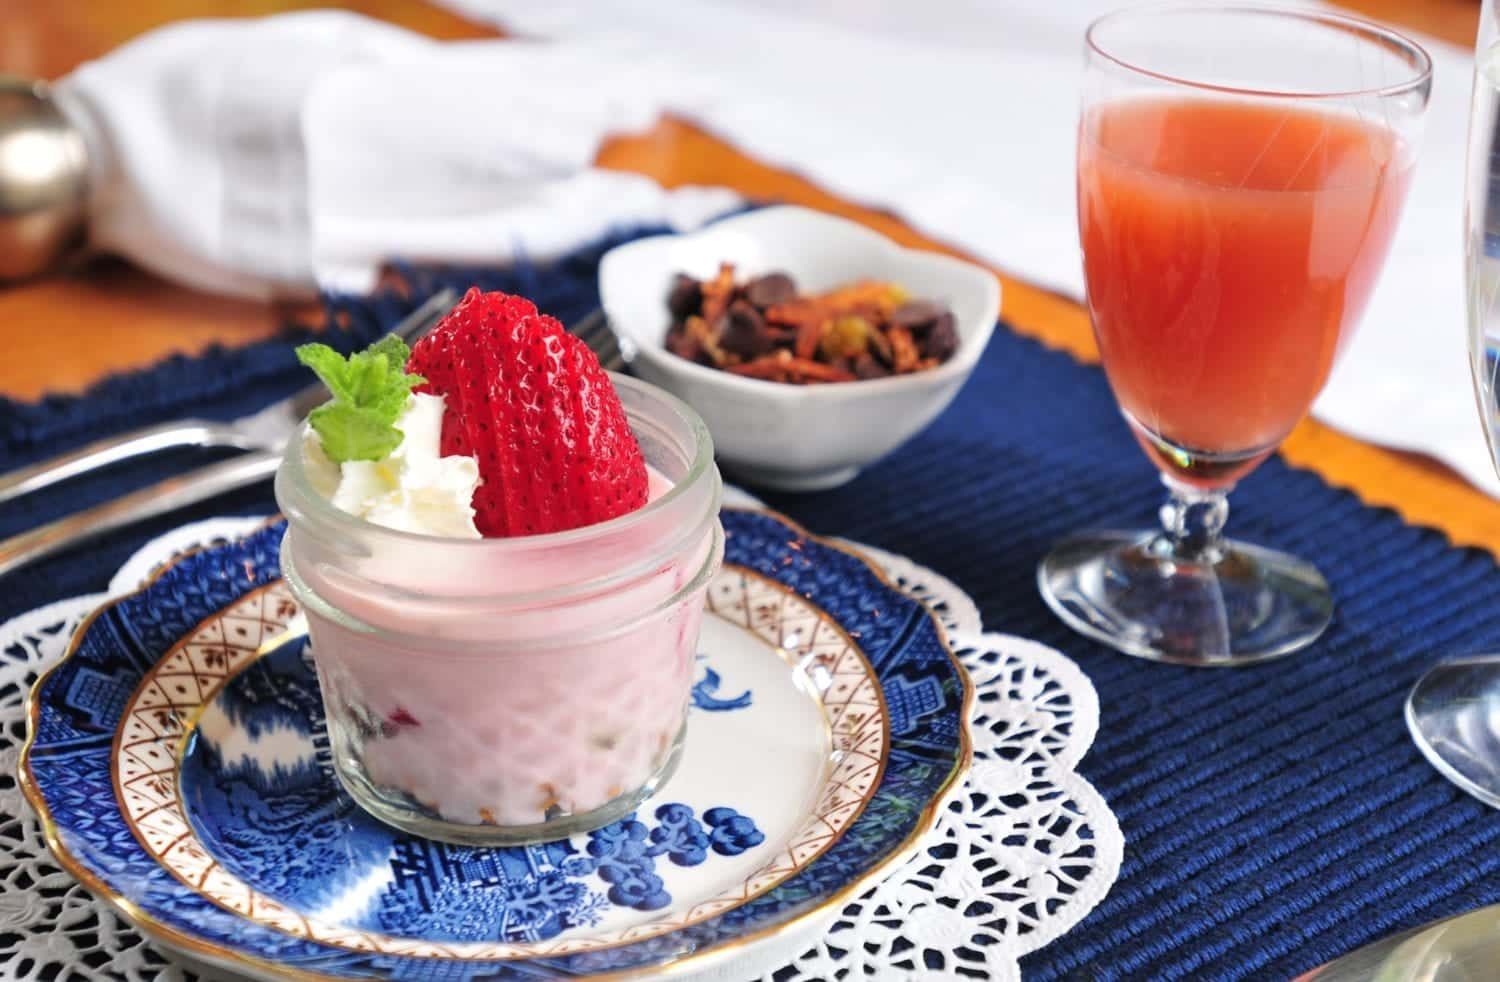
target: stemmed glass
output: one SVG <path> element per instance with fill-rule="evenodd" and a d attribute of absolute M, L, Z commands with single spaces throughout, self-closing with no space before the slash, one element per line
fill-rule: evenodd
<path fill-rule="evenodd" d="M 1476 65 L 1471 102 L 1465 202 L 1465 237 L 1470 361 L 1479 413 L 1497 465 L 1500 469 L 1500 126 L 1500 32 L 1497 27 L 1493 0 L 1484 0 L 1476 45 Z M 1482 655 L 1449 660 L 1428 671 L 1416 684 L 1407 699 L 1406 720 L 1415 741 L 1424 754 L 1448 779 L 1492 806 L 1500 808 L 1500 655 Z"/>
<path fill-rule="evenodd" d="M 1260 6 L 1183 4 L 1125 10 L 1097 20 L 1087 31 L 1085 88 L 1078 134 L 1077 197 L 1089 310 L 1106 374 L 1123 415 L 1168 488 L 1160 532 L 1089 532 L 1060 542 L 1037 570 L 1040 590 L 1052 609 L 1074 629 L 1132 655 L 1195 665 L 1241 665 L 1287 654 L 1316 640 L 1332 616 L 1329 585 L 1313 566 L 1299 558 L 1223 538 L 1229 490 L 1273 451 L 1308 410 L 1367 303 L 1394 232 L 1417 153 L 1431 81 L 1431 61 L 1418 45 L 1380 26 L 1326 12 Z"/>

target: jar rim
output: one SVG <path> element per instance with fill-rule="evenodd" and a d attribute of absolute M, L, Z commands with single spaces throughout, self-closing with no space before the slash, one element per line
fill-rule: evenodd
<path fill-rule="evenodd" d="M 280 553 L 281 570 L 305 616 L 308 608 L 313 608 L 317 614 L 338 622 L 343 628 L 382 639 L 440 651 L 447 657 L 482 659 L 493 658 L 504 645 L 485 642 L 483 651 L 475 651 L 476 640 L 466 638 L 439 638 L 426 634 L 413 634 L 372 624 L 331 603 L 309 586 L 297 571 L 287 539 L 283 537 Z M 723 563 L 725 534 L 719 522 L 714 521 L 709 530 L 711 540 L 707 554 L 695 573 L 670 596 L 626 621 L 611 624 L 585 636 L 563 635 L 549 641 L 544 638 L 520 638 L 507 642 L 530 653 L 550 648 L 599 643 L 635 629 L 638 625 L 671 609 L 696 592 L 706 588 Z"/>
<path fill-rule="evenodd" d="M 390 528 L 341 510 L 312 487 L 306 470 L 302 441 L 295 436 L 289 440 L 277 473 L 278 489 L 285 475 L 293 508 L 319 524 L 361 535 L 389 536 L 393 541 L 496 554 L 515 553 L 541 548 L 558 548 L 620 533 L 647 522 L 676 504 L 714 468 L 714 448 L 711 434 L 701 416 L 683 400 L 661 388 L 616 372 L 609 373 L 612 384 L 659 400 L 687 424 L 693 439 L 693 457 L 686 472 L 665 494 L 632 511 L 609 520 L 565 531 L 521 536 L 469 539 L 431 535 Z M 305 421 L 297 428 L 300 435 Z M 285 511 L 288 504 L 279 501 Z"/>

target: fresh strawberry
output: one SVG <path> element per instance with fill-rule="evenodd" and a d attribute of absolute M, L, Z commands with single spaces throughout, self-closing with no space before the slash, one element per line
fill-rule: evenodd
<path fill-rule="evenodd" d="M 466 321 L 464 312 L 485 295 L 476 288 L 471 288 L 459 304 L 413 347 L 407 365 L 407 371 L 423 376 L 428 382 L 414 390 L 422 393 L 443 395 L 453 390 L 458 383 L 457 351 L 455 345 L 455 335 Z M 440 450 L 442 455 L 472 456 L 474 452 L 469 439 L 468 428 L 461 422 L 462 404 L 450 396 L 446 403 Z M 512 307 L 521 314 L 532 315 L 536 314 L 536 307 L 524 298 L 509 297 Z"/>
<path fill-rule="evenodd" d="M 610 380 L 589 348 L 523 298 L 471 289 L 461 303 L 413 350 L 407 369 L 428 379 L 420 390 L 446 397 L 442 452 L 474 455 L 483 480 L 474 497 L 476 527 L 488 538 L 562 531 L 609 520 L 644 505 L 649 487 L 644 460 Z"/>

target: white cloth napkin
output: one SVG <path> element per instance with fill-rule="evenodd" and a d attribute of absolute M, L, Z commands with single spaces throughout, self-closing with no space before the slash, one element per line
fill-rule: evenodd
<path fill-rule="evenodd" d="M 61 106 L 86 134 L 93 164 L 90 238 L 96 247 L 125 255 L 165 276 L 202 289 L 255 296 L 311 290 L 316 285 L 367 290 L 386 258 L 501 262 L 519 256 L 546 258 L 623 225 L 657 221 L 690 228 L 739 204 L 739 197 L 721 189 L 664 190 L 644 177 L 590 167 L 599 143 L 610 133 L 648 127 L 659 110 L 666 73 L 628 70 L 645 55 L 632 44 L 580 43 L 563 51 L 550 45 L 500 41 L 442 44 L 354 14 L 321 11 L 256 20 L 197 20 L 162 28 L 76 70 L 56 87 Z M 587 68 L 596 61 L 621 67 L 607 87 L 600 87 Z"/>
<path fill-rule="evenodd" d="M 1063 4 L 1024 0 L 863 0 L 723 0 L 709 5 L 646 0 L 607 5 L 570 0 L 447 0 L 452 6 L 530 36 L 555 38 L 563 44 L 629 39 L 654 46 L 653 63 L 674 65 L 693 82 L 666 93 L 668 108 L 690 115 L 755 156 L 797 170 L 841 195 L 894 210 L 931 235 L 963 247 L 1027 279 L 1079 297 L 1082 292 L 1073 195 L 1074 139 L 1085 27 L 1093 18 L 1130 0 L 1071 0 Z M 1365 321 L 1314 409 L 1316 417 L 1358 437 L 1433 455 L 1493 495 L 1500 491 L 1474 407 L 1466 362 L 1461 221 L 1463 169 L 1471 54 L 1422 38 L 1436 65 L 1422 157 L 1395 243 Z M 621 66 L 595 63 L 593 72 L 611 79 Z"/>

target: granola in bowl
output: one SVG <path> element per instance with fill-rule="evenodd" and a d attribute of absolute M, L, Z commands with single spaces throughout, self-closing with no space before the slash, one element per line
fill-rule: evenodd
<path fill-rule="evenodd" d="M 665 302 L 672 319 L 665 343 L 667 350 L 687 360 L 744 377 L 794 384 L 840 383 L 904 375 L 936 368 L 953 356 L 959 345 L 955 314 L 940 302 L 912 296 L 896 282 L 860 280 L 818 293 L 800 294 L 792 275 L 778 270 L 738 282 L 734 263 L 722 262 L 716 275 L 703 281 L 680 272 L 675 276 Z"/>

